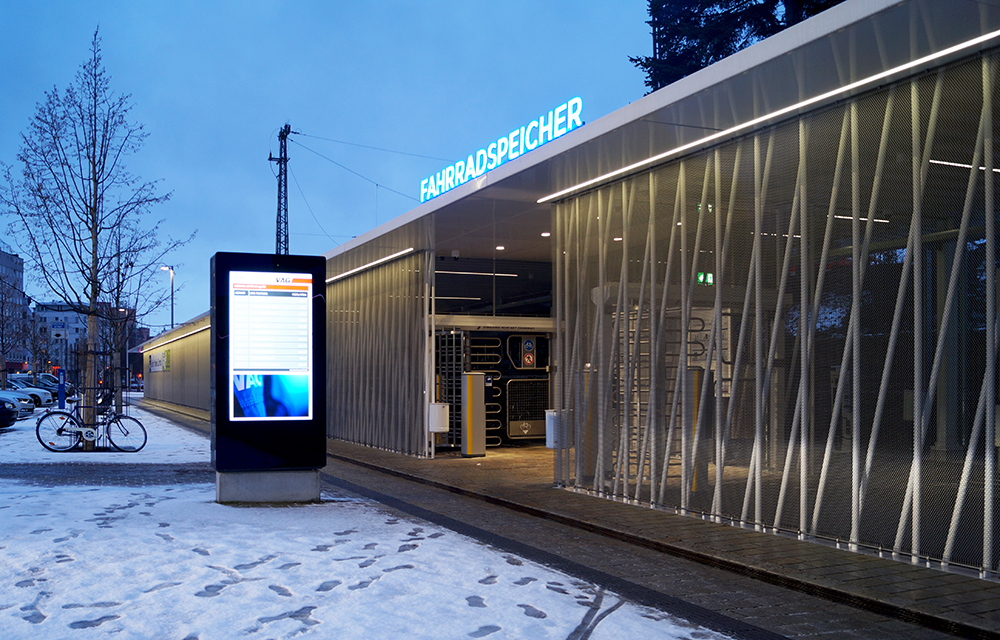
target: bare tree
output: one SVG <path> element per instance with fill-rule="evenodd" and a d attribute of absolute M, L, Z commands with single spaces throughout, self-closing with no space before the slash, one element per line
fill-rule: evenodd
<path fill-rule="evenodd" d="M 32 380 L 33 383 L 37 382 L 37 377 L 40 366 L 49 360 L 49 342 L 48 327 L 39 321 L 36 311 L 29 314 L 26 324 L 24 344 L 31 358 Z"/>
<path fill-rule="evenodd" d="M 142 148 L 146 135 L 142 126 L 130 121 L 131 95 L 114 93 L 102 61 L 100 31 L 95 31 L 88 59 L 82 64 L 73 83 L 61 94 L 56 88 L 46 93 L 21 140 L 18 178 L 10 166 L 4 166 L 5 184 L 0 185 L 0 205 L 15 216 L 14 234 L 21 239 L 34 275 L 74 311 L 88 316 L 87 347 L 84 362 L 84 383 L 88 400 L 83 404 L 93 406 L 100 320 L 114 320 L 117 311 L 116 291 L 138 292 L 144 276 L 166 253 L 189 240 L 160 242 L 157 238 L 161 222 L 149 223 L 146 219 L 151 209 L 170 197 L 158 191 L 156 182 L 144 182 L 126 169 L 125 161 Z M 94 416 L 85 414 L 85 421 L 92 422 Z"/>

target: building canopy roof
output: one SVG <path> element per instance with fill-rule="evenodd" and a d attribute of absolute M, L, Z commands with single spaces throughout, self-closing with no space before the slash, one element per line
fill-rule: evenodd
<path fill-rule="evenodd" d="M 551 261 L 551 239 L 540 234 L 550 231 L 552 202 L 721 143 L 907 77 L 918 75 L 1000 44 L 1000 0 L 848 0 L 835 7 L 573 131 L 422 204 L 407 213 L 327 253 L 329 275 L 333 276 L 408 249 L 429 249 L 446 256 L 457 250 L 462 257 L 541 261 Z M 504 246 L 502 257 L 494 248 Z"/>

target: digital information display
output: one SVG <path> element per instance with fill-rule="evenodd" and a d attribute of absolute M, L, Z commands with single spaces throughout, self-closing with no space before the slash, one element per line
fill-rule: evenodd
<path fill-rule="evenodd" d="M 213 468 L 220 473 L 319 469 L 326 465 L 326 303 L 325 294 L 326 260 L 321 256 L 305 256 L 219 252 L 212 257 L 211 360 L 211 446 Z"/>
<path fill-rule="evenodd" d="M 313 416 L 312 336 L 313 332 L 311 304 L 313 284 L 311 274 L 232 271 L 229 277 L 229 354 L 231 390 L 230 419 L 234 421 L 273 420 L 310 420 Z"/>

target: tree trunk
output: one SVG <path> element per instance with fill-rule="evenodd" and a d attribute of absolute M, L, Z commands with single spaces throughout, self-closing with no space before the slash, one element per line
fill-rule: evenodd
<path fill-rule="evenodd" d="M 96 365 L 97 338 L 99 328 L 98 317 L 93 314 L 88 316 L 88 330 L 87 343 L 84 361 L 84 392 L 82 401 L 83 405 L 83 421 L 85 427 L 92 428 L 96 425 L 96 404 L 97 392 Z M 84 440 L 83 445 L 85 451 L 93 451 L 96 443 Z"/>
<path fill-rule="evenodd" d="M 124 340 L 123 336 L 124 330 L 120 323 L 116 320 L 114 324 L 113 330 L 112 351 L 111 356 L 113 376 L 113 381 L 115 412 L 119 414 L 123 412 L 123 389 L 122 380 L 124 372 L 121 368 L 121 361 L 120 354 Z"/>

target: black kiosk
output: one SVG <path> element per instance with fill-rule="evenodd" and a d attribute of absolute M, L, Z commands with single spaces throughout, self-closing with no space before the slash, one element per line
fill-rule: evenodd
<path fill-rule="evenodd" d="M 219 252 L 211 259 L 211 325 L 212 407 L 211 458 L 217 481 L 217 501 L 221 503 L 246 502 L 303 502 L 319 500 L 319 470 L 326 465 L 325 261 L 323 257 Z"/>

